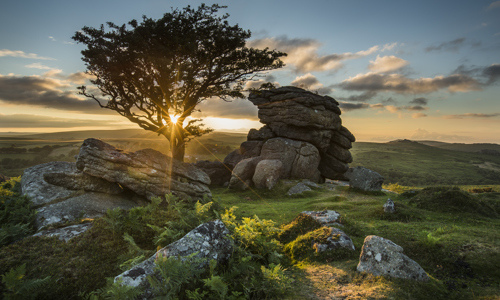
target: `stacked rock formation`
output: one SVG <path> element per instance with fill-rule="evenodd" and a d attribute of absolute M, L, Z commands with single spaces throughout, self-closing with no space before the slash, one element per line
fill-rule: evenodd
<path fill-rule="evenodd" d="M 262 128 L 249 130 L 247 141 L 241 144 L 240 148 L 229 154 L 224 161 L 227 166 L 234 167 L 229 187 L 245 188 L 252 184 L 259 188 L 271 188 L 278 179 L 292 178 L 297 179 L 308 179 L 314 182 L 322 182 L 324 178 L 335 179 L 346 179 L 343 175 L 349 168 L 348 164 L 352 162 L 352 157 L 349 150 L 355 140 L 354 135 L 346 128 L 342 126 L 341 113 L 336 100 L 328 96 L 321 96 L 300 88 L 288 86 L 270 90 L 252 92 L 248 99 L 258 107 L 258 116 L 261 123 L 265 124 Z M 271 175 L 265 175 L 269 169 Z"/>

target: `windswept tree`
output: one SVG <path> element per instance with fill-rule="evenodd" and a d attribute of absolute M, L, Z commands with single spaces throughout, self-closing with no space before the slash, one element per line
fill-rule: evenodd
<path fill-rule="evenodd" d="M 200 119 L 185 119 L 193 113 L 200 102 L 213 97 L 227 100 L 231 98 L 243 98 L 244 84 L 260 72 L 280 68 L 285 64 L 279 58 L 287 54 L 273 50 L 248 48 L 244 44 L 252 34 L 236 25 L 229 25 L 227 19 L 229 15 L 218 16 L 217 12 L 226 6 L 215 5 L 207 6 L 203 4 L 195 10 L 189 6 L 181 10 L 175 9 L 156 20 L 144 16 L 141 23 L 135 20 L 121 26 L 109 22 L 99 28 L 85 27 L 71 38 L 86 45 L 86 49 L 82 51 L 82 59 L 86 64 L 86 73 L 95 76 L 91 83 L 98 87 L 97 95 L 85 86 L 79 87 L 80 94 L 93 99 L 103 108 L 111 109 L 143 128 L 165 136 L 169 140 L 173 158 L 183 161 L 186 142 L 193 138 L 211 131 L 200 124 Z"/>

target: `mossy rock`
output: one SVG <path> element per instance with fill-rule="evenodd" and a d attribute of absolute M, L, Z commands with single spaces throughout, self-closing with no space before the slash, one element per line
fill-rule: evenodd
<path fill-rule="evenodd" d="M 359 254 L 358 253 L 349 249 L 341 248 L 329 251 L 318 252 L 314 245 L 319 244 L 324 244 L 328 243 L 327 239 L 332 236 L 332 228 L 328 227 L 321 227 L 302 235 L 298 236 L 296 239 L 285 245 L 284 252 L 294 261 L 303 260 L 307 260 L 311 261 L 315 260 L 320 261 L 328 261 L 348 258 Z M 340 234 L 333 236 L 333 239 L 340 238 Z"/>
<path fill-rule="evenodd" d="M 444 212 L 467 212 L 489 217 L 497 217 L 498 215 L 493 207 L 479 197 L 474 196 L 464 191 L 457 187 L 429 187 L 424 189 L 411 199 L 409 203 L 416 205 L 416 207 L 429 210 Z"/>
<path fill-rule="evenodd" d="M 281 243 L 286 244 L 294 240 L 299 236 L 322 227 L 322 225 L 316 220 L 310 216 L 305 214 L 300 213 L 294 220 L 288 224 L 283 226 L 283 231 L 279 234 L 278 239 Z"/>

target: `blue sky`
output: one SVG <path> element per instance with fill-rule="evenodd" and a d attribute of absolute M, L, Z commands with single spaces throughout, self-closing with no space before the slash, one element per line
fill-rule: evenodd
<path fill-rule="evenodd" d="M 122 24 L 145 15 L 157 19 L 174 7 L 197 6 L 201 3 L 226 5 L 230 23 L 252 31 L 252 37 L 247 44 L 253 47 L 271 47 L 288 53 L 285 68 L 268 73 L 266 79 L 283 86 L 292 84 L 330 95 L 341 102 L 343 124 L 362 141 L 386 141 L 398 138 L 429 139 L 456 142 L 485 142 L 500 143 L 500 1 L 235 1 L 102 1 L 4 1 L 0 15 L 0 132 L 43 132 L 90 129 L 135 128 L 131 123 L 111 111 L 100 109 L 91 101 L 77 98 L 76 86 L 85 82 L 85 66 L 81 59 L 82 46 L 74 43 L 70 37 L 84 26 L 97 27 L 108 21 Z M 255 108 L 246 100 L 236 100 L 231 103 L 210 100 L 200 106 L 205 123 L 218 130 L 259 128 Z"/>

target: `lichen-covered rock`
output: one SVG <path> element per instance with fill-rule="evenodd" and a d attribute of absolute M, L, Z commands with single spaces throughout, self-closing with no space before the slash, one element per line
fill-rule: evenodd
<path fill-rule="evenodd" d="M 252 182 L 253 182 L 256 188 L 266 188 L 270 190 L 274 187 L 280 178 L 282 172 L 283 166 L 282 162 L 279 160 L 270 160 L 264 159 L 259 162 L 256 166 L 254 174 L 252 178 Z"/>
<path fill-rule="evenodd" d="M 149 285 L 146 276 L 155 274 L 155 261 L 159 254 L 163 257 L 167 257 L 174 256 L 182 259 L 192 254 L 196 253 L 195 258 L 200 258 L 205 260 L 199 265 L 199 269 L 205 267 L 212 258 L 218 262 L 223 262 L 228 260 L 233 250 L 233 243 L 229 236 L 229 231 L 221 220 L 215 220 L 201 225 L 191 231 L 182 238 L 160 250 L 148 259 L 115 277 L 115 282 L 121 279 L 121 284 L 135 287 L 139 286 L 146 288 L 146 292 L 140 298 L 148 300 L 152 293 L 148 293 Z"/>
<path fill-rule="evenodd" d="M 92 227 L 92 223 L 85 223 L 83 224 L 73 225 L 55 229 L 41 231 L 33 235 L 34 236 L 38 236 L 49 237 L 56 236 L 61 240 L 65 241 L 66 242 L 75 237 L 85 232 L 91 228 Z"/>
<path fill-rule="evenodd" d="M 364 167 L 359 166 L 354 168 L 350 168 L 344 175 L 345 177 L 349 179 L 349 186 L 355 188 L 360 189 L 364 191 L 379 191 L 382 189 L 382 185 L 384 181 L 384 177 L 378 173 Z"/>
<path fill-rule="evenodd" d="M 330 233 L 326 240 L 321 241 L 313 243 L 313 248 L 318 252 L 332 251 L 340 248 L 344 248 L 350 250 L 356 250 L 350 237 L 341 230 L 337 228 L 330 227 Z"/>
<path fill-rule="evenodd" d="M 262 147 L 261 156 L 264 159 L 268 159 L 281 160 L 283 167 L 280 178 L 303 179 L 308 179 L 314 182 L 318 182 L 320 175 L 318 170 L 318 166 L 320 162 L 320 157 L 319 152 L 316 147 L 308 143 L 284 138 L 274 138 L 266 141 Z"/>
<path fill-rule="evenodd" d="M 384 212 L 389 213 L 394 213 L 395 211 L 395 205 L 392 199 L 389 198 L 385 204 L 383 205 L 384 211 Z"/>
<path fill-rule="evenodd" d="M 304 211 L 300 213 L 303 214 L 307 215 L 311 217 L 317 221 L 323 226 L 341 225 L 338 222 L 341 215 L 337 211 L 329 210 L 325 210 L 323 211 Z"/>
<path fill-rule="evenodd" d="M 245 158 L 255 157 L 260 155 L 262 146 L 265 143 L 262 141 L 246 141 L 240 144 L 240 152 L 243 156 Z"/>
<path fill-rule="evenodd" d="M 296 195 L 301 194 L 307 191 L 311 191 L 312 189 L 304 183 L 300 182 L 288 190 L 287 195 L 291 196 L 292 195 Z"/>
<path fill-rule="evenodd" d="M 125 209 L 129 209 L 143 203 L 144 200 L 139 196 L 132 193 L 109 194 L 97 192 L 86 192 L 83 188 L 93 186 L 84 184 L 77 185 L 83 189 L 77 190 L 71 190 L 64 187 L 51 184 L 44 180 L 44 174 L 64 174 L 75 174 L 77 171 L 75 164 L 67 162 L 50 162 L 44 164 L 38 165 L 25 169 L 21 181 L 21 193 L 29 197 L 33 203 L 38 212 L 35 220 L 35 227 L 38 229 L 51 225 L 69 222 L 82 218 L 94 218 L 104 215 L 107 209 L 112 209 L 117 207 Z M 103 179 L 96 178 L 98 181 Z"/>
<path fill-rule="evenodd" d="M 366 237 L 363 245 L 357 270 L 360 272 L 367 272 L 377 276 L 381 275 L 399 278 L 416 280 L 419 281 L 428 281 L 429 277 L 419 264 L 406 256 L 403 252 L 403 248 L 389 240 L 375 235 L 371 235 Z"/>
<path fill-rule="evenodd" d="M 71 165 L 74 166 L 74 172 L 66 172 L 44 173 L 43 177 L 46 182 L 57 186 L 61 186 L 71 190 L 81 190 L 97 192 L 111 194 L 119 194 L 123 192 L 123 189 L 116 183 L 110 182 L 100 178 L 88 175 L 77 170 L 75 165 L 73 164 Z"/>
<path fill-rule="evenodd" d="M 241 153 L 240 149 L 238 148 L 227 155 L 224 159 L 223 163 L 227 166 L 232 170 L 233 170 L 238 163 L 245 158 L 243 156 Z"/>
<path fill-rule="evenodd" d="M 210 179 L 206 173 L 190 164 L 175 160 L 153 149 L 143 149 L 132 153 L 120 150 L 100 140 L 94 139 L 86 139 L 81 146 L 76 165 L 78 169 L 89 175 L 102 178 L 108 181 L 117 183 L 149 199 L 152 197 L 163 196 L 168 193 L 172 193 L 182 198 L 193 199 L 200 199 L 206 194 L 212 196 L 209 189 Z"/>
<path fill-rule="evenodd" d="M 229 188 L 239 189 L 241 190 L 245 190 L 252 185 L 252 180 L 257 164 L 264 158 L 260 157 L 256 157 L 245 159 L 239 162 L 233 170 L 229 185 Z"/>
<path fill-rule="evenodd" d="M 276 137 L 276 136 L 268 126 L 264 126 L 259 129 L 260 130 L 254 129 L 250 129 L 249 134 L 248 132 L 247 139 L 248 141 L 257 140 L 265 141 L 265 140 Z"/>

